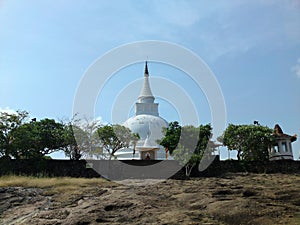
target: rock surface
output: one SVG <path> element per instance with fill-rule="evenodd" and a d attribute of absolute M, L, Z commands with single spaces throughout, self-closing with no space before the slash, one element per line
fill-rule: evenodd
<path fill-rule="evenodd" d="M 201 178 L 186 180 L 167 180 L 151 185 L 146 181 L 131 181 L 131 185 L 122 185 L 111 182 L 111 185 L 91 187 L 83 187 L 81 194 L 67 193 L 52 193 L 47 189 L 15 187 L 0 188 L 0 224 L 75 224 L 79 225 L 92 224 L 213 224 L 293 224 L 300 224 L 300 176 L 284 174 L 227 174 L 222 177 Z"/>

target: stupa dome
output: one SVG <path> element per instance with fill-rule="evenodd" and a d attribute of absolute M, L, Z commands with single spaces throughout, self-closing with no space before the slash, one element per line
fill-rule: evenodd
<path fill-rule="evenodd" d="M 128 119 L 124 124 L 124 126 L 129 128 L 133 133 L 138 133 L 140 137 L 140 139 L 137 145 L 143 145 L 147 137 L 148 137 L 148 143 L 146 144 L 153 146 L 159 146 L 156 142 L 157 140 L 162 138 L 163 136 L 162 129 L 163 127 L 167 127 L 168 125 L 167 121 L 162 118 L 158 116 L 149 115 L 145 114 L 141 114 L 141 115 L 134 116 Z"/>

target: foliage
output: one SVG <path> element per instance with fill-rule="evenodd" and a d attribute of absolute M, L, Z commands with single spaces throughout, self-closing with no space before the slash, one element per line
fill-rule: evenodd
<path fill-rule="evenodd" d="M 113 157 L 116 151 L 124 147 L 129 147 L 129 144 L 133 144 L 134 147 L 140 138 L 138 134 L 132 134 L 130 130 L 120 125 L 112 125 L 101 126 L 98 120 L 89 121 L 88 120 L 82 121 L 74 120 L 74 117 L 69 123 L 58 122 L 52 119 L 44 119 L 40 121 L 32 120 L 31 122 L 23 123 L 28 114 L 26 111 L 18 111 L 14 114 L 0 112 L 0 157 L 2 156 L 13 157 L 17 159 L 23 158 L 27 159 L 32 158 L 44 158 L 46 154 L 52 153 L 56 151 L 63 150 L 67 156 L 74 160 L 78 160 L 83 156 L 98 157 L 96 158 L 104 157 L 103 149 L 110 153 L 110 158 Z"/>
<path fill-rule="evenodd" d="M 169 151 L 171 155 L 176 148 L 180 138 L 181 132 L 181 127 L 177 121 L 173 122 L 171 122 L 169 123 L 167 128 L 164 127 L 163 130 L 164 136 L 165 137 L 160 140 L 158 140 L 158 144 L 162 145 L 165 148 L 166 152 L 166 158 Z"/>
<path fill-rule="evenodd" d="M 115 153 L 120 149 L 122 148 L 129 147 L 130 143 L 137 141 L 138 136 L 137 135 L 132 133 L 130 129 L 120 125 L 116 124 L 117 125 L 105 125 L 100 127 L 97 131 L 98 136 L 100 141 L 100 144 L 103 150 L 107 151 L 108 154 L 109 152 L 110 158 L 115 157 Z"/>
<path fill-rule="evenodd" d="M 210 124 L 205 124 L 207 125 L 200 125 L 199 128 L 199 135 L 198 140 L 197 147 L 195 151 L 196 155 L 197 154 L 203 155 L 203 154 L 207 147 L 209 139 L 211 138 L 212 134 L 212 128 Z"/>
<path fill-rule="evenodd" d="M 12 150 L 11 155 L 16 158 L 40 158 L 47 154 L 63 149 L 65 145 L 64 132 L 65 132 L 63 124 L 59 123 L 52 119 L 43 119 L 43 120 L 35 122 L 26 123 L 20 126 L 10 133 L 13 137 L 11 145 L 12 145 Z"/>
<path fill-rule="evenodd" d="M 186 175 L 189 176 L 193 168 L 199 163 L 203 156 L 207 146 L 210 136 L 211 138 L 211 133 L 212 129 L 210 124 L 205 125 L 201 125 L 197 128 L 193 126 L 182 126 L 180 140 L 177 147 L 174 151 L 174 158 L 180 162 L 181 164 L 185 166 L 186 171 Z"/>
<path fill-rule="evenodd" d="M 268 151 L 268 147 L 273 143 L 274 139 L 273 135 L 273 130 L 265 126 L 257 125 L 236 125 L 230 124 L 225 131 L 223 137 L 223 144 L 228 147 L 229 150 L 237 150 L 238 152 L 237 156 L 238 160 L 242 160 L 249 161 L 253 160 L 262 161 L 267 161 L 269 158 Z"/>
<path fill-rule="evenodd" d="M 77 135 L 81 137 L 85 134 L 82 130 L 82 129 L 69 123 L 64 126 L 64 137 L 65 145 L 64 149 L 65 155 L 69 157 L 72 160 L 79 160 L 82 156 L 82 146 L 79 147 L 78 142 L 75 138 L 75 133 L 79 134 L 78 133 L 82 132 L 82 135 Z"/>
<path fill-rule="evenodd" d="M 10 153 L 12 149 L 11 142 L 12 144 L 12 137 L 11 133 L 21 125 L 28 116 L 28 112 L 24 111 L 18 111 L 15 113 L 0 112 L 0 156 L 3 156 L 10 157 Z"/>

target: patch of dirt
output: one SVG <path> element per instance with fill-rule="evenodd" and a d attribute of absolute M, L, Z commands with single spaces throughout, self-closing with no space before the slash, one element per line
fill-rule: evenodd
<path fill-rule="evenodd" d="M 133 185 L 118 185 L 114 184 L 101 187 L 78 187 L 84 189 L 75 193 L 50 193 L 48 189 L 14 187 L 0 188 L 0 224 L 75 224 L 79 225 L 96 224 L 204 224 L 208 225 L 219 224 L 261 224 L 265 225 L 284 224 L 300 224 L 300 176 L 296 174 L 292 175 L 284 174 L 228 174 L 222 177 L 201 178 L 186 180 L 166 180 L 150 186 L 147 181 L 137 181 L 140 185 L 134 185 L 136 181 L 130 181 Z"/>

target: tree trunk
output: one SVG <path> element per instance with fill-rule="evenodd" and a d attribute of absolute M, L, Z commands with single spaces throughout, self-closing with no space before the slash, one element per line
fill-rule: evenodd
<path fill-rule="evenodd" d="M 133 159 L 134 159 L 136 148 L 136 142 L 134 142 L 133 151 Z"/>
<path fill-rule="evenodd" d="M 166 154 L 166 160 L 168 160 L 168 150 L 169 152 L 168 147 L 165 148 Z"/>
<path fill-rule="evenodd" d="M 241 150 L 238 150 L 238 154 L 237 155 L 238 161 L 240 161 L 241 157 L 240 158 Z"/>
<path fill-rule="evenodd" d="M 189 166 L 189 165 L 188 163 L 185 167 L 186 172 L 186 176 L 189 177 L 190 177 L 190 175 L 194 166 L 194 165 Z"/>

